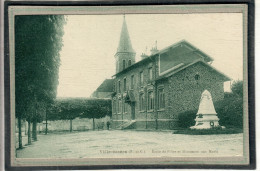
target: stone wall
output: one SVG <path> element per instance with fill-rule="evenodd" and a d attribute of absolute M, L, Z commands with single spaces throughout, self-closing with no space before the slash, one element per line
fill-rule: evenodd
<path fill-rule="evenodd" d="M 199 62 L 179 72 L 168 78 L 157 81 L 157 89 L 163 87 L 165 94 L 165 109 L 158 109 L 158 116 L 157 123 L 158 129 L 176 129 L 178 126 L 178 114 L 186 111 L 198 109 L 201 93 L 206 89 L 210 91 L 214 102 L 224 99 L 224 89 L 223 85 L 224 81 L 222 76 L 206 65 Z M 148 70 L 151 66 L 153 69 L 153 78 L 158 77 L 158 58 L 150 61 L 119 75 L 115 80 L 117 94 L 113 98 L 113 115 L 113 128 L 115 128 L 119 125 L 128 120 L 131 120 L 131 107 L 128 103 L 124 103 L 125 92 L 123 90 L 123 81 L 125 77 L 127 84 L 126 89 L 130 90 L 131 75 L 134 75 L 135 79 L 133 92 L 135 97 L 135 111 L 136 129 L 156 129 L 156 118 L 155 105 L 154 110 L 148 111 L 148 91 L 152 91 L 154 94 L 154 99 L 157 100 L 155 89 L 155 83 L 149 80 Z M 145 110 L 140 110 L 140 102 L 139 98 L 141 93 L 144 93 L 144 97 L 145 101 L 144 106 Z M 142 87 L 140 84 L 140 80 L 139 76 L 141 71 L 143 71 L 144 77 L 144 82 Z M 122 112 L 118 113 L 118 100 L 122 100 L 121 110 Z M 118 79 L 121 83 L 121 93 L 118 92 Z M 125 104 L 125 112 L 123 113 L 123 108 Z M 198 81 L 194 78 L 198 75 Z"/>
<path fill-rule="evenodd" d="M 199 106 L 200 99 L 202 92 L 206 89 L 211 93 L 214 103 L 224 98 L 224 86 L 223 88 L 224 81 L 222 76 L 214 71 L 210 68 L 201 63 L 197 63 L 170 77 L 168 81 L 168 85 L 167 90 L 166 99 L 167 112 L 170 118 L 178 119 L 178 114 L 187 111 L 193 110 L 197 110 Z M 197 81 L 195 78 L 196 75 L 199 75 L 199 79 Z"/>
<path fill-rule="evenodd" d="M 133 92 L 135 99 L 135 116 L 136 120 L 142 120 L 147 118 L 148 117 L 149 119 L 154 118 L 154 112 L 150 111 L 148 115 L 147 112 L 147 91 L 154 91 L 154 87 L 150 81 L 149 79 L 148 70 L 151 66 L 153 70 L 153 78 L 155 75 L 155 68 L 154 61 L 149 61 L 151 62 L 146 63 L 127 72 L 122 74 L 115 79 L 116 90 L 117 92 L 112 101 L 114 107 L 112 109 L 113 116 L 113 120 L 131 120 L 131 107 L 129 103 L 124 103 L 124 97 L 126 93 L 123 89 L 124 83 L 124 78 L 126 78 L 126 88 L 127 90 L 131 90 L 131 76 L 134 75 L 134 85 Z M 145 110 L 140 110 L 140 105 L 139 100 L 141 92 L 142 93 L 144 93 L 145 99 Z M 143 71 L 143 76 L 144 80 L 143 85 L 140 85 L 140 72 Z M 122 100 L 121 112 L 118 112 L 118 100 Z M 121 91 L 119 94 L 118 87 L 118 80 L 120 80 L 121 84 Z M 123 112 L 123 108 L 125 104 L 125 112 Z"/>
<path fill-rule="evenodd" d="M 82 118 L 77 118 L 73 120 L 72 121 L 72 130 L 75 131 L 83 131 L 92 130 L 93 128 L 93 121 L 92 119 Z M 51 131 L 69 131 L 70 129 L 70 120 L 58 120 L 56 121 L 48 121 L 48 130 Z M 106 124 L 107 122 L 111 122 L 109 116 L 106 116 L 106 117 L 98 119 L 95 119 L 95 129 L 107 129 Z M 38 123 L 37 126 L 37 131 L 40 132 L 44 133 L 46 126 L 45 121 L 41 123 Z M 28 130 L 28 122 L 24 121 L 22 121 L 22 135 L 26 135 Z M 18 128 L 16 123 L 16 133 L 18 133 Z"/>
<path fill-rule="evenodd" d="M 72 130 L 75 131 L 79 131 L 92 130 L 93 128 L 93 119 L 83 118 L 74 118 L 76 119 L 72 120 Z M 69 131 L 70 129 L 70 120 L 58 120 L 56 121 L 48 121 L 48 130 L 53 131 Z M 95 129 L 98 129 L 99 126 L 101 130 L 102 129 L 106 129 L 106 122 L 109 121 L 110 121 L 110 117 L 106 116 L 108 117 L 97 119 L 95 119 Z M 42 126 L 43 131 L 45 128 L 45 124 L 42 123 L 43 127 Z M 102 124 L 103 125 L 103 127 L 101 128 Z M 103 124 L 101 123 L 105 123 Z M 39 125 L 41 125 L 40 123 Z"/>

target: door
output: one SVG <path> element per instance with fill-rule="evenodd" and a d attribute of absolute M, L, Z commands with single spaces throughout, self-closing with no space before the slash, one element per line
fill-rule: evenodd
<path fill-rule="evenodd" d="M 134 120 L 135 120 L 135 103 L 133 101 L 131 104 L 131 119 Z"/>

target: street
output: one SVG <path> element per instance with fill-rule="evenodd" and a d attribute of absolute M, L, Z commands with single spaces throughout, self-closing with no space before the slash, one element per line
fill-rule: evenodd
<path fill-rule="evenodd" d="M 21 150 L 17 150 L 17 157 L 20 158 L 93 158 L 107 158 L 116 157 L 120 158 L 137 157 L 183 157 L 187 156 L 194 157 L 199 156 L 206 157 L 242 156 L 243 152 L 243 134 L 200 135 L 192 135 L 172 134 L 172 132 L 139 131 L 129 130 L 126 131 L 118 130 L 102 131 L 96 131 L 78 132 L 42 135 L 38 135 L 38 141 L 32 143 L 32 145 L 26 146 Z"/>

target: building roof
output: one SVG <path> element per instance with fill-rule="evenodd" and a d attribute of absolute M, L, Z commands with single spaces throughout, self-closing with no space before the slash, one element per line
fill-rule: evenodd
<path fill-rule="evenodd" d="M 133 50 L 130 38 L 128 31 L 127 26 L 125 19 L 125 17 L 124 15 L 123 23 L 121 31 L 120 39 L 119 44 L 117 49 L 117 53 L 124 53 L 126 52 L 135 53 L 134 48 Z"/>
<path fill-rule="evenodd" d="M 114 79 L 108 79 L 104 80 L 100 86 L 95 90 L 98 92 L 113 92 L 113 85 Z"/>
<path fill-rule="evenodd" d="M 182 40 L 167 47 L 157 52 L 134 64 L 129 67 L 128 67 L 120 72 L 117 73 L 113 76 L 117 76 L 130 70 L 151 60 L 155 59 L 154 58 L 166 53 L 172 50 L 174 50 L 178 51 L 178 48 L 182 47 L 186 47 L 188 49 L 189 53 L 189 54 L 194 53 L 198 55 L 202 58 L 207 62 L 213 61 L 214 59 L 202 51 L 191 44 L 187 41 L 186 40 Z M 174 61 L 177 63 L 179 62 L 180 64 L 184 59 L 183 57 L 188 54 L 187 53 L 179 54 L 175 53 L 177 54 L 174 54 L 176 59 L 178 59 Z M 189 61 L 186 61 L 186 63 L 190 63 L 197 59 L 193 59 L 195 60 L 190 59 Z"/>
<path fill-rule="evenodd" d="M 175 48 L 179 46 L 183 46 L 183 45 L 189 48 L 192 52 L 200 54 L 203 58 L 204 56 L 204 60 L 207 62 L 214 61 L 214 59 L 207 54 L 205 53 L 201 50 L 196 47 L 187 41 L 186 40 L 182 40 L 169 46 L 161 50 L 156 53 L 155 53 L 152 55 L 162 54 L 168 51 L 173 48 Z"/>
<path fill-rule="evenodd" d="M 180 65 L 172 70 L 168 70 L 170 71 L 165 73 L 164 74 L 159 76 L 156 80 L 156 81 L 167 78 L 187 68 L 194 65 L 195 64 L 200 63 L 206 66 L 207 67 L 208 67 L 213 71 L 214 71 L 219 74 L 224 78 L 224 81 L 230 81 L 231 79 L 223 73 L 219 71 L 215 68 L 207 63 L 200 59 L 198 59 L 193 62 L 188 64 L 184 64 Z"/>

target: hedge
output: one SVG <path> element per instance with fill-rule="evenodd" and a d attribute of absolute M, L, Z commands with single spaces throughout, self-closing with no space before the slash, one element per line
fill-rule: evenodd
<path fill-rule="evenodd" d="M 219 134 L 233 134 L 242 133 L 242 129 L 236 128 L 229 128 L 223 129 L 220 127 L 214 127 L 216 128 L 208 129 L 191 129 L 177 130 L 172 133 L 175 134 L 180 134 L 197 135 L 202 135 Z"/>

